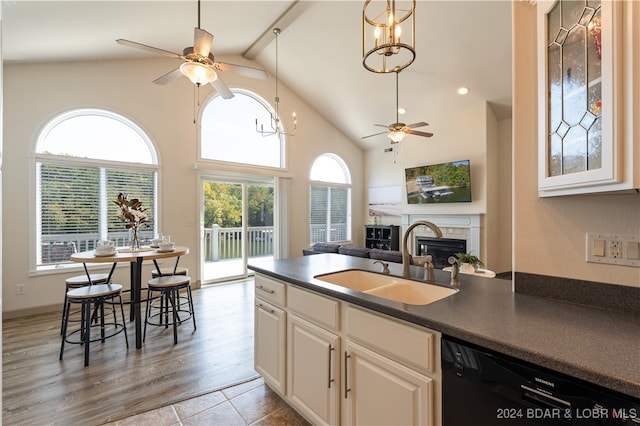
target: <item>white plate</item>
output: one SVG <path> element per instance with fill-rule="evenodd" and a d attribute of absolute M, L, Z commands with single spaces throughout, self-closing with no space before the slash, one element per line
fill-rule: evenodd
<path fill-rule="evenodd" d="M 112 251 L 114 252 L 106 253 L 102 253 L 94 252 L 94 256 L 99 257 L 103 257 L 112 256 L 118 253 L 116 252 L 118 251 Z"/>
<path fill-rule="evenodd" d="M 175 251 L 175 248 L 171 248 L 169 249 L 157 249 L 157 252 L 162 253 L 172 252 Z"/>

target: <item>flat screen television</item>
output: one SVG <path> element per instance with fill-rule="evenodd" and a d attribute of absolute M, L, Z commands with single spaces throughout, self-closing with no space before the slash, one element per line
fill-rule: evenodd
<path fill-rule="evenodd" d="M 407 199 L 407 204 L 422 204 L 468 202 L 472 202 L 471 193 L 471 187 L 470 164 L 469 160 L 456 161 L 422 166 L 405 169 L 405 179 Z"/>

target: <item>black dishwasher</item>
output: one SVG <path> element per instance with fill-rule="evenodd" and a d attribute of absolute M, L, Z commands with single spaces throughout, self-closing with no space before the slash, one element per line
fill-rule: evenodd
<path fill-rule="evenodd" d="M 449 337 L 442 336 L 442 413 L 444 426 L 490 425 L 640 425 L 640 400 L 550 370 Z"/>

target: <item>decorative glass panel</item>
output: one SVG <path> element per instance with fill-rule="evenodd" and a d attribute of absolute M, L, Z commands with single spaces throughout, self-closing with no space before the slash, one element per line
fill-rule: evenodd
<path fill-rule="evenodd" d="M 547 75 L 549 99 L 548 112 L 548 176 L 556 176 L 602 168 L 602 154 L 601 117 L 602 106 L 601 83 L 601 44 L 600 3 L 592 1 L 561 1 L 557 2 L 547 15 L 547 52 L 548 64 Z"/>

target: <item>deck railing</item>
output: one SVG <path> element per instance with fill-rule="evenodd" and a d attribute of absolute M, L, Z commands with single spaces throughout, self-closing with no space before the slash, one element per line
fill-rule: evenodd
<path fill-rule="evenodd" d="M 72 253 L 86 251 L 95 249 L 100 236 L 96 233 L 87 233 L 85 234 L 51 234 L 42 236 L 39 257 L 42 265 L 66 262 Z M 242 258 L 242 227 L 223 228 L 215 224 L 214 227 L 203 229 L 204 239 L 205 261 L 211 261 Z M 273 240 L 274 226 L 248 227 L 246 243 L 249 257 L 270 256 L 274 254 Z M 330 239 L 327 239 L 327 225 L 311 225 L 311 242 L 338 241 L 347 241 L 347 224 L 332 224 L 330 231 Z M 115 243 L 116 247 L 126 247 L 129 243 L 129 232 L 109 232 L 109 239 Z M 140 231 L 141 244 L 148 244 L 153 236 L 153 231 Z"/>
<path fill-rule="evenodd" d="M 311 225 L 310 228 L 310 241 L 312 244 L 318 242 L 338 242 L 350 240 L 350 237 L 347 236 L 347 224 L 336 224 L 332 223 L 329 232 L 329 238 L 327 238 L 327 224 Z"/>
<path fill-rule="evenodd" d="M 223 228 L 213 224 L 213 227 L 204 229 L 204 237 L 205 261 L 213 261 L 229 259 L 242 258 L 242 228 L 238 227 Z M 247 237 L 246 241 L 247 247 L 248 257 L 265 256 L 273 255 L 273 226 L 247 227 Z"/>
<path fill-rule="evenodd" d="M 43 265 L 61 263 L 69 261 L 69 256 L 74 253 L 85 251 L 94 250 L 100 238 L 99 233 L 84 233 L 82 234 L 54 234 L 42 235 L 39 249 L 40 253 L 38 257 L 40 260 L 39 264 Z M 125 247 L 130 244 L 129 239 L 131 234 L 127 231 L 111 232 L 108 235 L 109 240 L 113 241 L 116 247 Z M 149 230 L 148 231 L 142 230 L 138 233 L 142 244 L 148 244 L 153 236 L 153 231 Z"/>

